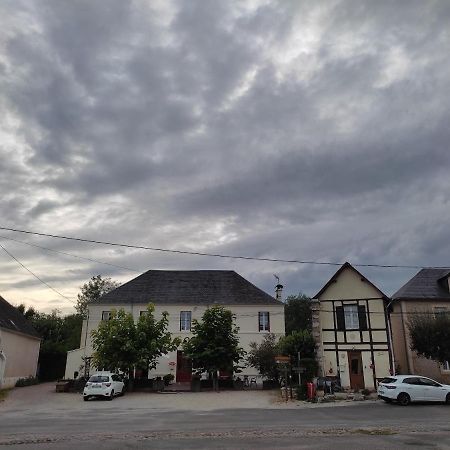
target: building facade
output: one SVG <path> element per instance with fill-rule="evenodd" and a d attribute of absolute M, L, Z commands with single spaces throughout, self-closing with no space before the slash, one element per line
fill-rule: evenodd
<path fill-rule="evenodd" d="M 396 373 L 403 374 L 414 374 L 427 376 L 443 383 L 450 383 L 450 361 L 442 363 L 418 356 L 410 347 L 410 339 L 408 327 L 408 321 L 412 314 L 450 314 L 450 268 L 442 269 L 427 268 L 421 270 L 392 296 L 390 318 L 392 333 L 393 351 Z"/>
<path fill-rule="evenodd" d="M 312 308 L 313 334 L 316 344 L 316 352 L 321 376 L 339 380 L 343 388 L 357 390 L 364 389 L 376 389 L 378 380 L 390 375 L 392 367 L 388 329 L 388 321 L 386 309 L 388 299 L 380 290 L 349 263 L 345 263 L 313 298 Z"/>
<path fill-rule="evenodd" d="M 34 377 L 37 373 L 39 353 L 41 340 L 39 335 L 21 313 L 4 299 L 0 296 L 0 388 L 6 388 L 13 387 L 19 378 Z"/>
<path fill-rule="evenodd" d="M 235 317 L 235 322 L 239 329 L 240 345 L 245 351 L 249 350 L 251 341 L 260 343 L 266 333 L 273 333 L 278 337 L 283 336 L 285 331 L 284 318 L 284 304 L 258 288 L 233 271 L 164 271 L 150 270 L 102 297 L 97 303 L 89 305 L 89 314 L 83 325 L 80 348 L 72 351 L 68 352 L 65 377 L 73 379 L 75 374 L 81 375 L 87 358 L 91 357 L 93 353 L 91 334 L 102 320 L 108 320 L 110 311 L 122 309 L 131 313 L 136 321 L 150 302 L 155 305 L 155 318 L 160 319 L 163 311 L 169 312 L 169 322 L 168 329 L 174 337 L 179 337 L 183 340 L 192 336 L 191 325 L 194 319 L 200 320 L 208 307 L 219 305 L 231 310 Z M 162 376 L 171 373 L 177 382 L 190 381 L 192 372 L 189 361 L 184 356 L 181 348 L 160 358 L 156 369 L 149 372 L 148 377 Z M 242 375 L 257 375 L 256 369 L 249 367 L 243 369 Z"/>

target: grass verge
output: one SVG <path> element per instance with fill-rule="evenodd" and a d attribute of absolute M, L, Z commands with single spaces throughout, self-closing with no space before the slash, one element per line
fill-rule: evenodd
<path fill-rule="evenodd" d="M 0 402 L 4 401 L 8 395 L 8 394 L 10 390 L 11 389 L 0 389 Z"/>

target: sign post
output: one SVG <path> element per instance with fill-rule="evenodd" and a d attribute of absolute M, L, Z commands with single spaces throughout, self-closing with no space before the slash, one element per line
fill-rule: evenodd
<path fill-rule="evenodd" d="M 288 400 L 288 372 L 290 365 L 290 358 L 289 356 L 277 355 L 276 357 L 275 355 L 275 360 L 276 364 L 280 365 L 284 372 L 285 387 L 286 403 Z M 289 379 L 291 387 L 291 399 L 292 397 L 292 391 L 291 378 L 289 375 Z"/>

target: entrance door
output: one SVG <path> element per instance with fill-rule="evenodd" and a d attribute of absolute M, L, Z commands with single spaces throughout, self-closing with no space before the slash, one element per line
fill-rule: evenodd
<path fill-rule="evenodd" d="M 364 378 L 361 351 L 349 351 L 348 354 L 349 367 L 350 379 L 350 383 L 351 389 L 356 390 L 364 389 Z"/>
<path fill-rule="evenodd" d="M 177 357 L 176 378 L 176 382 L 190 382 L 192 375 L 192 367 L 191 360 L 183 355 L 183 352 L 178 350 L 177 353 Z"/>

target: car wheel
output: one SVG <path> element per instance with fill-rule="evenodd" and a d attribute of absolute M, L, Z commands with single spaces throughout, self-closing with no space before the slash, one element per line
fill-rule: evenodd
<path fill-rule="evenodd" d="M 406 393 L 400 393 L 397 398 L 398 403 L 402 406 L 406 406 L 410 404 L 411 400 L 410 396 Z"/>
<path fill-rule="evenodd" d="M 112 401 L 114 397 L 114 390 L 112 390 L 111 393 L 107 398 L 108 401 Z"/>
<path fill-rule="evenodd" d="M 89 397 L 87 396 L 83 396 L 83 400 L 86 401 L 88 401 Z"/>
<path fill-rule="evenodd" d="M 450 405 L 450 393 L 448 393 L 446 397 L 446 404 Z"/>

